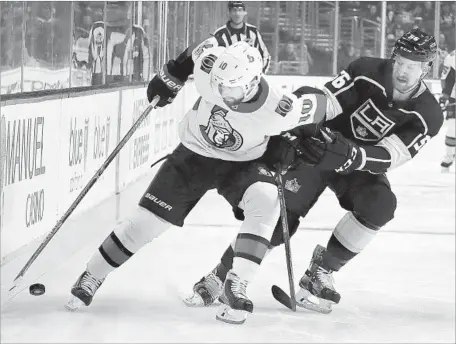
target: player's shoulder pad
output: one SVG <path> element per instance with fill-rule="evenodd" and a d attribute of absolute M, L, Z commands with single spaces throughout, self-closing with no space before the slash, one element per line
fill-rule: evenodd
<path fill-rule="evenodd" d="M 320 89 L 314 87 L 306 86 L 302 86 L 292 92 L 298 99 L 302 97 L 303 98 L 302 103 L 301 114 L 305 115 L 307 113 L 313 112 L 313 123 L 322 124 L 326 120 L 327 104 L 328 99 L 325 93 Z"/>
<path fill-rule="evenodd" d="M 292 92 L 281 88 L 282 87 L 275 87 L 270 84 L 270 89 L 267 102 L 270 109 L 282 117 L 290 118 L 291 121 L 296 120 L 296 123 L 301 123 L 309 121 L 308 123 L 320 123 L 324 121 L 326 117 L 327 98 L 324 92 L 315 88 L 307 86 L 303 86 Z"/>
<path fill-rule="evenodd" d="M 192 58 L 195 64 L 196 64 L 197 61 L 211 53 L 214 55 L 219 56 L 221 51 L 222 51 L 226 48 L 219 46 L 216 38 L 214 37 L 210 37 L 192 49 Z"/>
<path fill-rule="evenodd" d="M 426 88 L 413 102 L 412 111 L 418 112 L 426 124 L 428 131 L 428 135 L 433 136 L 437 134 L 442 126 L 444 121 L 444 116 L 440 106 L 434 96 L 429 89 Z"/>
<path fill-rule="evenodd" d="M 270 81 L 267 76 L 263 75 L 261 79 L 267 83 L 268 94 L 265 103 L 266 108 L 267 108 L 279 115 L 285 117 L 291 112 L 296 105 L 297 101 L 297 97 L 290 91 Z M 263 92 L 265 87 L 263 86 Z"/>
<path fill-rule="evenodd" d="M 194 69 L 195 71 L 195 78 L 196 76 L 196 70 L 200 70 L 208 74 L 210 73 L 216 61 L 220 55 L 225 49 L 224 47 L 215 47 L 204 50 L 194 63 L 195 65 Z"/>
<path fill-rule="evenodd" d="M 291 92 L 294 94 L 298 97 L 298 98 L 305 94 L 320 94 L 324 96 L 325 96 L 325 93 L 321 90 L 317 88 L 308 86 L 302 86 Z"/>

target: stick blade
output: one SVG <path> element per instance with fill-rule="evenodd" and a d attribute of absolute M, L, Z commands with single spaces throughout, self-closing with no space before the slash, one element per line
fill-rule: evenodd
<path fill-rule="evenodd" d="M 283 305 L 293 311 L 296 312 L 296 304 L 292 302 L 292 300 L 288 295 L 287 293 L 283 291 L 279 286 L 274 285 L 271 287 L 271 291 L 274 298 Z"/>

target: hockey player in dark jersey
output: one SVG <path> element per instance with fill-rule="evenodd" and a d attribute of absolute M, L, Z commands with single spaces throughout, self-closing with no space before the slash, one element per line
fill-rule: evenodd
<path fill-rule="evenodd" d="M 335 117 L 329 119 L 319 139 L 306 139 L 301 141 L 302 160 L 306 162 L 283 177 L 291 183 L 285 192 L 290 234 L 294 234 L 299 224 L 299 217 L 304 217 L 327 186 L 337 195 L 341 207 L 348 211 L 336 226 L 325 248 L 319 245 L 315 248 L 309 268 L 299 282 L 300 289 L 296 295 L 299 306 L 325 313 L 331 312 L 331 305 L 340 301 L 340 295 L 334 287 L 333 272 L 338 271 L 365 248 L 383 226 L 393 219 L 397 202 L 385 173 L 411 160 L 433 136 L 437 134 L 443 123 L 443 114 L 437 102 L 422 80 L 429 71 L 436 56 L 437 47 L 433 37 L 417 29 L 400 37 L 395 44 L 391 59 L 369 58 L 358 58 L 323 88 L 329 102 L 336 108 Z M 226 271 L 231 265 L 233 251 L 230 245 L 225 252 L 218 266 L 194 285 L 194 294 L 184 301 L 190 306 L 210 305 L 216 301 L 219 291 L 218 284 L 223 282 Z M 281 223 L 278 223 L 271 242 L 272 247 L 283 243 Z M 236 217 L 242 220 L 242 212 L 238 211 Z"/>

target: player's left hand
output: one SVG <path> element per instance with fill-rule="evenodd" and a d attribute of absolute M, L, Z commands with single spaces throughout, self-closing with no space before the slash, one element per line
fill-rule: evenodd
<path fill-rule="evenodd" d="M 266 165 L 270 171 L 276 171 L 279 167 L 284 173 L 288 170 L 293 168 L 296 161 L 297 151 L 294 142 L 298 141 L 297 137 L 290 133 L 292 132 L 288 132 L 278 136 L 272 136 L 269 140 L 267 148 L 264 154 L 261 159 Z"/>
<path fill-rule="evenodd" d="M 172 103 L 177 94 L 179 90 L 183 87 L 184 83 L 173 76 L 169 73 L 168 69 L 168 65 L 165 65 L 162 70 L 157 73 L 149 83 L 147 90 L 147 98 L 150 103 L 154 97 L 159 96 L 160 98 L 156 106 L 160 108 Z"/>

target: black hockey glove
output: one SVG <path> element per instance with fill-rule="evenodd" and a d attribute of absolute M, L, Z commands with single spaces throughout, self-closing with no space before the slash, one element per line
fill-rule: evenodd
<path fill-rule="evenodd" d="M 279 166 L 284 173 L 289 169 L 292 169 L 295 165 L 298 152 L 297 147 L 298 149 L 299 138 L 293 134 L 293 131 L 284 133 L 279 136 L 272 136 L 269 140 L 268 145 L 266 151 L 261 159 L 263 161 L 270 171 L 276 171 Z"/>
<path fill-rule="evenodd" d="M 243 209 L 242 209 L 237 206 L 233 207 L 232 206 L 232 210 L 234 215 L 236 219 L 240 221 L 244 221 L 245 219 L 244 213 Z"/>
<path fill-rule="evenodd" d="M 150 103 L 155 96 L 161 97 L 156 107 L 163 107 L 169 104 L 173 101 L 177 94 L 179 90 L 183 87 L 184 83 L 178 79 L 172 76 L 168 71 L 168 66 L 166 65 L 159 71 L 149 83 L 147 91 L 147 98 Z"/>
<path fill-rule="evenodd" d="M 309 138 L 301 141 L 301 147 L 299 156 L 299 160 L 308 165 L 317 167 L 317 168 L 325 170 L 334 170 L 342 174 L 347 174 L 361 167 L 364 161 L 361 148 L 353 142 L 347 139 L 341 134 L 338 132 L 333 132 L 327 128 L 322 128 L 318 137 L 314 138 Z"/>

